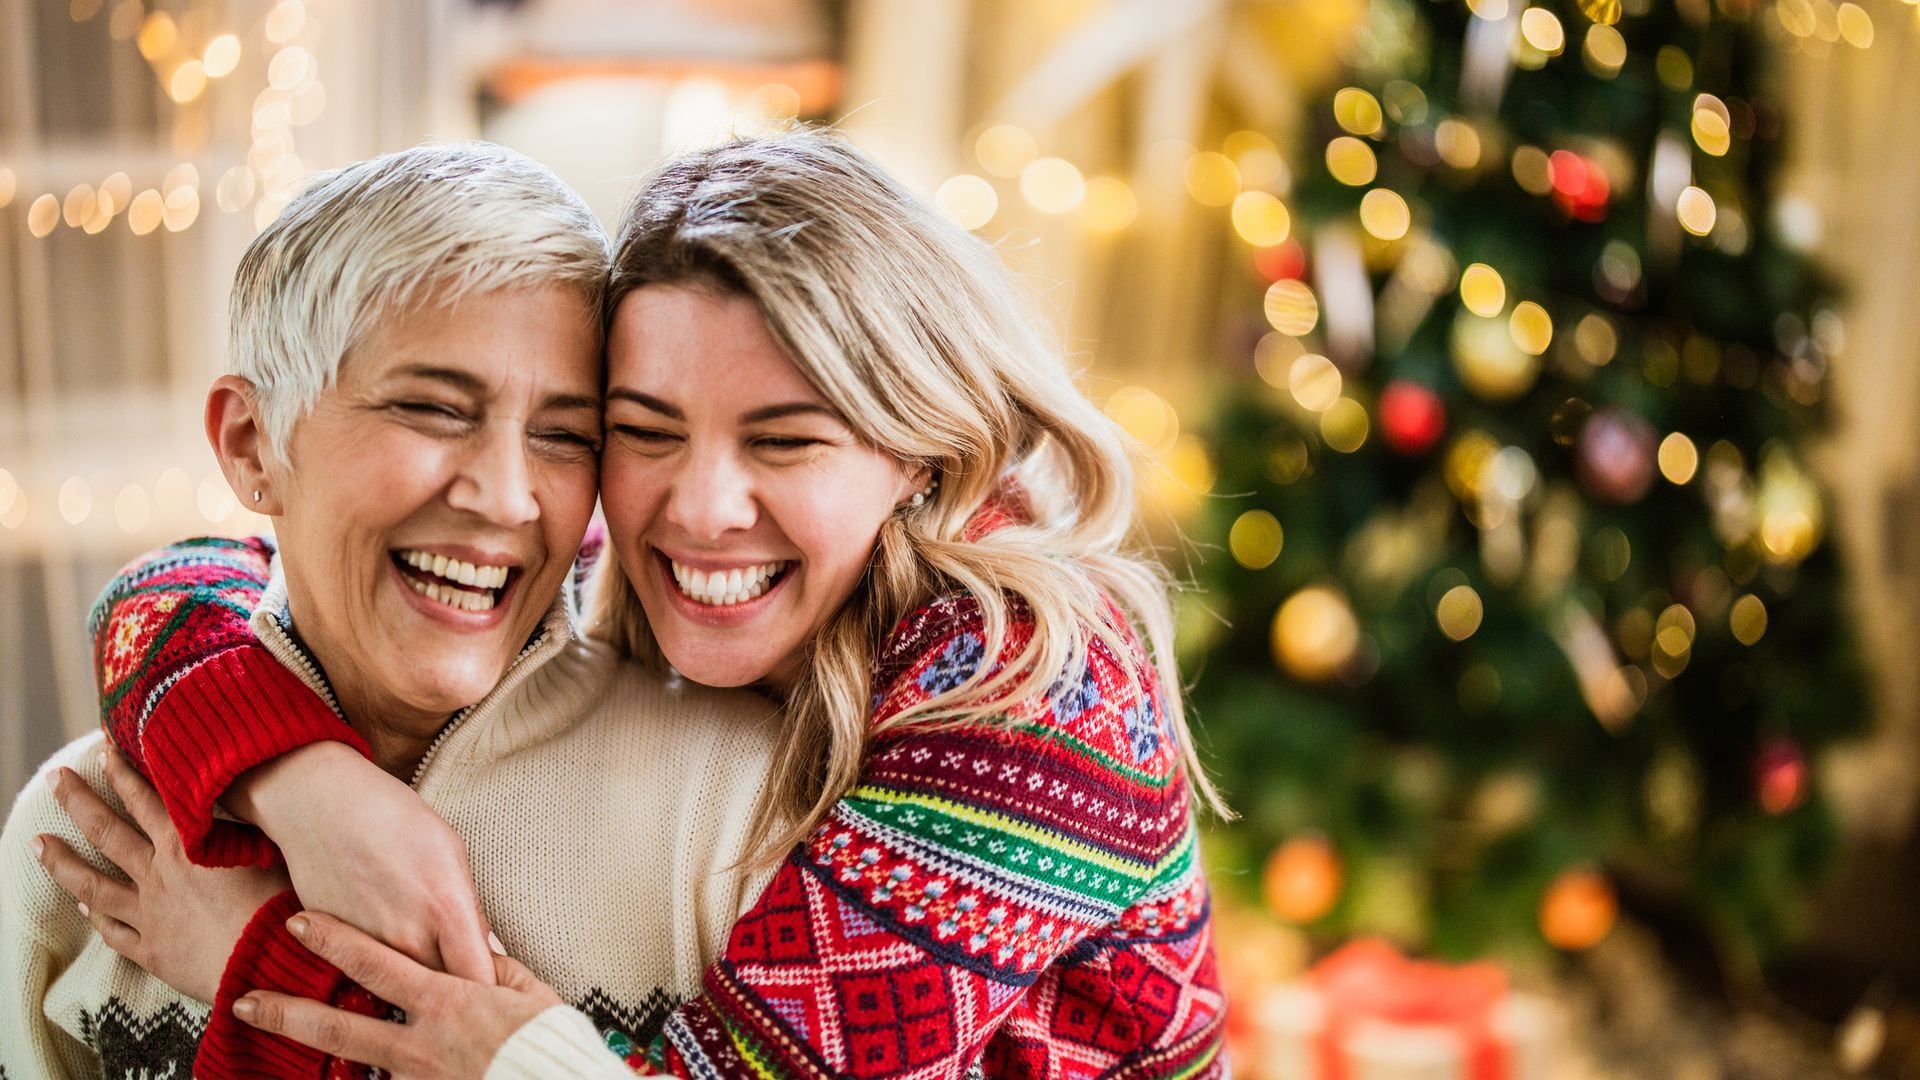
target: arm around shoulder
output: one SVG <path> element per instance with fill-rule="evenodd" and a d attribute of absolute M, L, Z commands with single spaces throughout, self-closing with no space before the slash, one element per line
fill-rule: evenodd
<path fill-rule="evenodd" d="M 341 740 L 364 750 L 358 736 L 303 682 L 257 641 L 249 621 L 270 577 L 274 550 L 270 541 L 202 538 L 176 543 L 134 560 L 109 584 L 90 615 L 104 727 L 116 747 L 156 786 L 192 860 L 210 866 L 270 865 L 276 858 L 272 845 L 253 827 L 216 817 L 215 806 L 240 774 L 289 751 L 322 740 Z"/>

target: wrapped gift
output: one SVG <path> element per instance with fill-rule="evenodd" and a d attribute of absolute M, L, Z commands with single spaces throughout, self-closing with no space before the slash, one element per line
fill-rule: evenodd
<path fill-rule="evenodd" d="M 1409 960 L 1387 943 L 1367 939 L 1349 944 L 1317 964 L 1305 979 L 1260 992 L 1246 1020 L 1257 1032 L 1240 1045 L 1257 1060 L 1236 1062 L 1246 1072 L 1271 1080 L 1540 1080 L 1548 1075 L 1556 1057 L 1559 1016 L 1543 999 L 1511 990 L 1503 969 L 1489 963 L 1452 966 Z"/>

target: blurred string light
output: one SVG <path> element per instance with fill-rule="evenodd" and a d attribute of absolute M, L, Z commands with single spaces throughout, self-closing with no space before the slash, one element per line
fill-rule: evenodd
<path fill-rule="evenodd" d="M 92 490 L 84 478 L 75 475 L 64 482 L 58 491 L 56 505 L 60 516 L 71 525 L 80 525 L 89 517 L 93 506 Z"/>
<path fill-rule="evenodd" d="M 1338 367 L 1327 357 L 1313 353 L 1302 353 L 1292 363 L 1288 371 L 1286 387 L 1300 408 L 1319 414 L 1331 408 L 1342 398 L 1343 378 Z"/>
<path fill-rule="evenodd" d="M 1369 91 L 1356 87 L 1346 87 L 1336 93 L 1333 104 L 1336 121 L 1342 129 L 1356 136 L 1374 136 L 1382 130 L 1384 114 L 1381 104 Z"/>
<path fill-rule="evenodd" d="M 1545 7 L 1530 7 L 1521 16 L 1521 32 L 1523 40 L 1534 49 L 1547 56 L 1557 56 L 1563 51 L 1566 43 L 1565 31 L 1557 16 Z"/>
<path fill-rule="evenodd" d="M 1479 133 L 1471 124 L 1456 118 L 1448 118 L 1437 124 L 1434 131 L 1435 147 L 1443 162 L 1456 169 L 1469 170 L 1478 166 L 1482 156 L 1482 143 Z"/>
<path fill-rule="evenodd" d="M 152 516 L 152 499 L 144 487 L 136 483 L 128 483 L 122 487 L 115 499 L 114 508 L 115 522 L 122 531 L 130 535 L 138 534 L 146 528 Z"/>
<path fill-rule="evenodd" d="M 1611 79 L 1618 75 L 1625 64 L 1628 54 L 1628 49 L 1623 35 L 1611 25 L 1598 23 L 1589 28 L 1583 43 L 1582 57 L 1590 72 L 1600 78 Z"/>
<path fill-rule="evenodd" d="M 1465 640 L 1477 631 L 1482 621 L 1484 612 L 1482 600 L 1477 591 L 1467 584 L 1459 584 L 1447 590 L 1436 605 L 1435 612 L 1436 623 L 1445 636 L 1456 642 Z"/>
<path fill-rule="evenodd" d="M 1363 446 L 1370 432 L 1371 422 L 1366 408 L 1353 398 L 1340 397 L 1321 414 L 1319 424 L 1322 439 L 1329 448 L 1342 453 L 1354 453 Z"/>
<path fill-rule="evenodd" d="M 1232 202 L 1231 219 L 1238 236 L 1255 247 L 1273 247 L 1285 242 L 1291 233 L 1291 214 L 1280 199 L 1268 192 L 1255 190 L 1241 192 Z"/>
<path fill-rule="evenodd" d="M 1225 154 L 1214 151 L 1201 151 L 1188 158 L 1184 172 L 1185 187 L 1195 200 L 1207 206 L 1229 206 L 1241 192 L 1241 178 L 1237 165 Z"/>
<path fill-rule="evenodd" d="M 1334 179 L 1347 186 L 1360 187 L 1373 183 L 1378 171 L 1378 161 L 1373 148 L 1360 138 L 1348 135 L 1337 137 L 1329 142 L 1325 151 L 1326 167 Z"/>
<path fill-rule="evenodd" d="M 1294 337 L 1303 337 L 1312 331 L 1319 321 L 1319 303 L 1312 290 L 1303 282 L 1293 279 L 1283 279 L 1273 283 L 1268 289 L 1263 300 L 1264 312 L 1271 326 L 1282 334 Z"/>
<path fill-rule="evenodd" d="M 1689 436 L 1677 431 L 1668 435 L 1660 444 L 1657 455 L 1660 472 L 1670 482 L 1677 485 L 1685 485 L 1695 477 L 1699 462 L 1699 452 Z"/>
<path fill-rule="evenodd" d="M 263 228 L 290 200 L 308 171 L 298 152 L 290 129 L 315 122 L 324 111 L 326 98 L 315 58 L 298 40 L 314 28 L 302 0 L 280 0 L 258 25 L 270 54 L 265 61 L 266 84 L 250 110 L 252 143 L 245 162 L 223 170 L 212 201 L 224 212 L 238 212 L 253 203 L 255 228 Z M 198 12 L 182 17 L 166 10 L 148 11 L 142 0 L 70 0 L 67 11 L 74 22 L 88 22 L 106 12 L 106 31 L 114 41 L 128 41 L 150 67 L 162 91 L 177 107 L 174 142 L 180 153 L 205 141 L 206 113 L 199 105 L 215 83 L 237 72 L 250 49 L 240 32 L 226 31 L 203 36 Z M 190 228 L 199 218 L 204 199 L 197 169 L 185 162 L 175 166 L 161 185 L 136 192 L 128 172 L 115 172 L 99 185 L 77 183 L 64 194 L 44 193 L 34 199 L 26 215 L 29 234 L 44 238 L 62 225 L 96 235 L 124 212 L 131 233 L 143 237 L 163 227 L 175 233 Z M 12 201 L 14 177 L 7 171 L 0 185 L 0 207 Z"/>
<path fill-rule="evenodd" d="M 1064 214 L 1078 207 L 1085 197 L 1086 185 L 1081 171 L 1071 162 L 1059 157 L 1043 157 L 1029 162 L 1020 172 L 1019 184 L 1022 195 L 1035 209 L 1047 214 Z"/>
<path fill-rule="evenodd" d="M 1477 262 L 1470 265 L 1462 272 L 1459 288 L 1462 302 L 1467 309 L 1476 315 L 1487 318 L 1498 316 L 1505 309 L 1506 289 L 1504 280 L 1497 270 L 1486 264 Z"/>
<path fill-rule="evenodd" d="M 990 182 L 974 174 L 959 174 L 941 183 L 934 196 L 935 206 L 946 216 L 963 229 L 976 230 L 989 223 L 998 210 L 998 195 Z"/>
<path fill-rule="evenodd" d="M 1695 186 L 1688 186 L 1680 193 L 1675 210 L 1676 217 L 1683 229 L 1697 237 L 1704 237 L 1713 230 L 1718 214 L 1718 209 L 1712 196 L 1702 188 Z"/>
<path fill-rule="evenodd" d="M 1173 406 L 1151 390 L 1144 387 L 1130 386 L 1115 392 L 1106 402 L 1104 410 L 1111 419 L 1151 453 L 1164 454 L 1172 450 L 1180 434 L 1179 417 Z"/>
<path fill-rule="evenodd" d="M 996 124 L 985 129 L 975 140 L 974 153 L 982 168 L 992 175 L 1007 178 L 1018 177 L 1026 166 L 1040 155 L 1035 139 L 1025 129 L 1009 124 Z"/>
<path fill-rule="evenodd" d="M 1229 135 L 1222 143 L 1222 153 L 1232 160 L 1238 171 L 1241 183 L 1247 190 L 1271 188 L 1283 195 L 1290 186 L 1291 179 L 1284 159 L 1272 139 L 1258 132 L 1242 130 Z"/>
<path fill-rule="evenodd" d="M 1542 356 L 1552 341 L 1553 325 L 1551 317 L 1541 305 L 1532 301 L 1523 301 L 1516 305 L 1509 318 L 1509 334 L 1515 345 L 1522 351 L 1532 356 Z"/>
<path fill-rule="evenodd" d="M 1240 565 L 1250 570 L 1261 570 L 1276 561 L 1284 545 L 1284 531 L 1278 519 L 1268 511 L 1256 509 L 1244 512 L 1235 520 L 1229 531 L 1228 544 L 1231 554 Z"/>
<path fill-rule="evenodd" d="M 1388 188 L 1374 188 L 1362 197 L 1359 213 L 1362 226 L 1371 236 L 1384 241 L 1398 240 L 1406 236 L 1412 225 L 1411 209 L 1403 197 Z"/>
<path fill-rule="evenodd" d="M 1097 176 L 1087 180 L 1083 198 L 1078 209 L 1079 219 L 1089 228 L 1098 233 L 1111 234 L 1123 231 L 1135 221 L 1139 211 L 1138 202 L 1131 186 L 1116 176 Z"/>

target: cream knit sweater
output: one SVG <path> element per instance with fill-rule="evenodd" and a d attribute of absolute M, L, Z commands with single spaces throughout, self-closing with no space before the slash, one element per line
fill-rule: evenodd
<path fill-rule="evenodd" d="M 466 842 L 481 901 L 506 949 L 588 1015 L 631 1032 L 651 1027 L 699 988 L 702 970 L 721 952 L 733 921 L 756 897 L 773 870 L 746 871 L 750 818 L 772 764 L 777 720 L 775 706 L 755 695 L 666 681 L 614 656 L 604 645 L 576 639 L 563 606 L 555 605 L 540 643 L 519 658 L 492 693 L 449 728 L 425 759 L 414 786 Z M 184 1077 L 209 1012 L 108 950 L 32 856 L 27 842 L 38 833 L 58 834 L 97 866 L 107 867 L 57 806 L 47 782 L 52 768 L 72 766 L 116 807 L 96 749 L 105 739 L 95 732 L 58 751 L 21 793 L 0 837 L 0 1080 L 83 1077 Z M 311 680 L 301 652 L 280 628 L 286 592 L 277 575 L 253 617 L 254 630 L 284 664 Z"/>

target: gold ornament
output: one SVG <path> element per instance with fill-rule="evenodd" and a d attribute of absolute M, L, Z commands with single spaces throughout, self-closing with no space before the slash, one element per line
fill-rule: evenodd
<path fill-rule="evenodd" d="M 1579 0 L 1579 9 L 1588 19 L 1597 24 L 1610 26 L 1618 22 L 1622 14 L 1622 0 Z"/>
<path fill-rule="evenodd" d="M 1339 897 L 1344 877 L 1340 860 L 1327 841 L 1318 837 L 1300 837 L 1287 842 L 1275 850 L 1267 861 L 1263 876 L 1263 897 L 1270 912 L 1283 922 L 1301 925 L 1318 921 L 1330 911 Z"/>
<path fill-rule="evenodd" d="M 1493 402 L 1504 402 L 1520 397 L 1533 387 L 1540 370 L 1540 360 L 1516 345 L 1506 320 L 1478 316 L 1463 310 L 1454 321 L 1451 339 L 1454 368 L 1464 384 L 1479 397 Z"/>
<path fill-rule="evenodd" d="M 1357 622 L 1344 596 L 1327 586 L 1309 586 L 1296 593 L 1281 605 L 1272 624 L 1271 645 L 1276 661 L 1291 675 L 1304 681 L 1321 682 L 1334 677 L 1351 659 L 1358 645 L 1359 635 Z"/>
<path fill-rule="evenodd" d="M 1774 565 L 1792 566 L 1805 559 L 1819 544 L 1823 530 L 1824 517 L 1819 493 L 1812 480 L 1784 450 L 1772 447 L 1763 455 L 1754 506 L 1761 556 Z"/>
<path fill-rule="evenodd" d="M 1588 949 L 1602 941 L 1616 924 L 1619 903 L 1611 884 L 1599 873 L 1590 869 L 1571 869 L 1561 873 L 1548 888 L 1539 910 L 1539 923 L 1543 936 L 1556 948 L 1572 951 Z"/>

